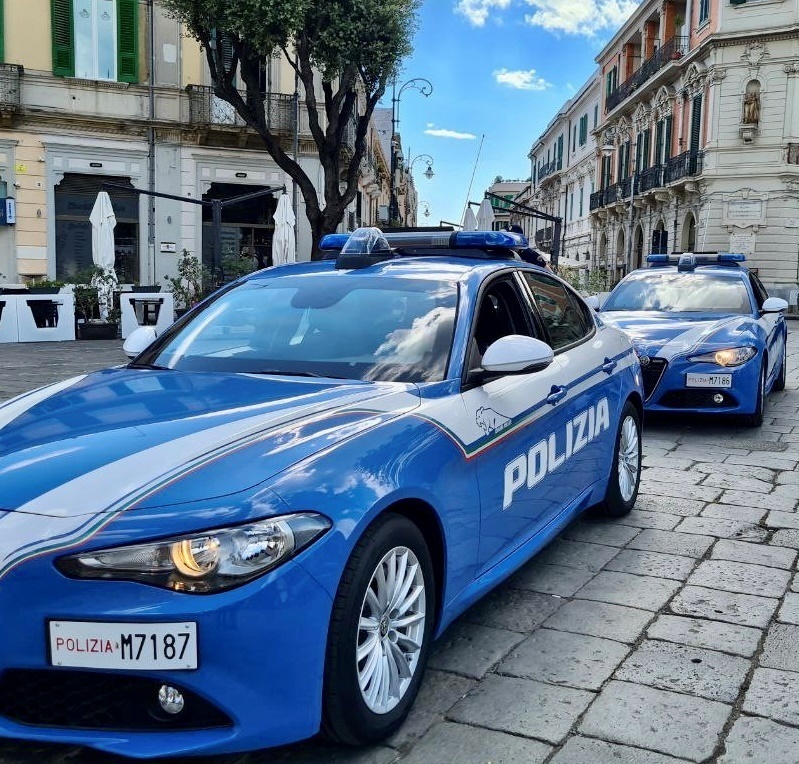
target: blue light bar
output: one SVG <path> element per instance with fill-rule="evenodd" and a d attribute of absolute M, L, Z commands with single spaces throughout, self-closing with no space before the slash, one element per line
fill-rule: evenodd
<path fill-rule="evenodd" d="M 651 254 L 653 255 L 648 255 L 646 259 L 648 263 L 657 264 L 665 264 L 669 263 L 669 256 L 664 254 Z"/>
<path fill-rule="evenodd" d="M 319 249 L 323 251 L 340 251 L 346 243 L 350 237 L 350 233 L 338 233 L 334 234 L 328 234 L 323 237 L 319 245 Z"/>
<path fill-rule="evenodd" d="M 509 248 L 513 249 L 524 248 L 528 246 L 528 239 L 520 234 L 509 231 L 477 231 L 469 232 L 462 231 L 454 233 L 454 247 L 471 248 Z"/>
<path fill-rule="evenodd" d="M 745 262 L 746 258 L 744 254 L 725 253 L 717 255 L 717 261 L 721 263 L 724 262 Z"/>
<path fill-rule="evenodd" d="M 662 254 L 652 254 L 647 256 L 646 260 L 651 266 L 664 265 L 677 265 L 684 270 L 691 269 L 697 265 L 729 264 L 731 265 L 745 262 L 746 258 L 744 254 L 736 253 L 683 253 L 670 255 Z"/>

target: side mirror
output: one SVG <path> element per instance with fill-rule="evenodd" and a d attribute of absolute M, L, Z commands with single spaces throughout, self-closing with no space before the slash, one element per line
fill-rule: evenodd
<path fill-rule="evenodd" d="M 133 359 L 146 349 L 157 338 L 157 333 L 154 327 L 150 326 L 143 326 L 134 330 L 125 341 L 123 345 L 123 351 L 128 358 Z"/>
<path fill-rule="evenodd" d="M 595 311 L 599 312 L 600 306 L 600 301 L 598 295 L 591 295 L 584 298 L 587 305 Z"/>
<path fill-rule="evenodd" d="M 481 367 L 487 373 L 504 375 L 530 373 L 544 369 L 554 361 L 554 352 L 550 346 L 539 340 L 530 337 L 518 335 L 508 335 L 497 340 L 488 347 L 483 357 Z"/>
<path fill-rule="evenodd" d="M 781 298 L 773 297 L 769 297 L 764 302 L 761 309 L 762 313 L 776 313 L 784 311 L 788 309 L 789 305 L 787 301 Z"/>

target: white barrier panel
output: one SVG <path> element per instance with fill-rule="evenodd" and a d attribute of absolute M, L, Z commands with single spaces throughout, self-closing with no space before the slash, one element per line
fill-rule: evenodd
<path fill-rule="evenodd" d="M 136 292 L 123 292 L 119 294 L 121 314 L 121 335 L 123 339 L 127 338 L 135 329 L 141 326 L 153 326 L 159 334 L 174 322 L 174 298 L 171 292 L 146 293 Z"/>
<path fill-rule="evenodd" d="M 17 315 L 17 302 L 14 295 L 0 294 L 0 343 L 4 343 L 19 342 L 19 337 Z"/>
<path fill-rule="evenodd" d="M 43 295 L 30 294 L 26 295 L 15 295 L 17 309 L 18 342 L 65 341 L 75 340 L 75 322 L 74 295 L 68 292 L 62 292 L 57 294 Z"/>

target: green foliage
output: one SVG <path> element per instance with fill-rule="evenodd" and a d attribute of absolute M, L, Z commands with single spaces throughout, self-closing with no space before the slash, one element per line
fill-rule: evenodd
<path fill-rule="evenodd" d="M 60 280 L 49 280 L 49 279 L 28 280 L 27 287 L 40 288 L 60 288 L 65 286 L 65 282 Z"/>
<path fill-rule="evenodd" d="M 179 309 L 187 309 L 198 303 L 213 290 L 213 279 L 211 271 L 203 266 L 198 258 L 184 248 L 177 265 L 177 276 L 164 278 L 167 284 L 168 290 L 172 292 L 175 302 L 175 307 Z"/>
<path fill-rule="evenodd" d="M 75 276 L 75 285 L 73 289 L 76 316 L 88 322 L 101 320 L 102 313 L 106 314 L 104 321 L 114 323 L 120 320 L 120 311 L 118 301 L 114 297 L 114 292 L 118 286 L 117 281 L 114 275 L 97 266 L 93 265 L 78 272 Z"/>
<path fill-rule="evenodd" d="M 606 283 L 607 275 L 603 269 L 594 269 L 590 270 L 586 273 L 580 269 L 571 267 L 559 267 L 558 271 L 558 275 L 578 291 L 585 294 L 594 294 L 598 292 L 606 291 L 607 287 Z"/>

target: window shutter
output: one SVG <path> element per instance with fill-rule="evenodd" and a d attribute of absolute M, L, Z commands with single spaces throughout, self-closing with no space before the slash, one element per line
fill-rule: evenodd
<path fill-rule="evenodd" d="M 5 61 L 4 54 L 4 0 L 0 0 L 0 63 L 3 63 Z"/>
<path fill-rule="evenodd" d="M 662 120 L 657 123 L 656 128 L 655 154 L 654 161 L 654 165 L 659 165 L 663 163 L 663 150 L 664 128 L 664 121 Z"/>
<path fill-rule="evenodd" d="M 663 152 L 664 163 L 671 158 L 672 132 L 672 115 L 665 118 L 665 126 L 664 131 L 665 135 L 664 140 L 664 154 Z"/>
<path fill-rule="evenodd" d="M 701 94 L 694 97 L 692 103 L 691 123 L 690 152 L 695 153 L 700 149 L 702 117 L 702 96 Z"/>
<path fill-rule="evenodd" d="M 70 77 L 74 75 L 74 44 L 73 11 L 72 0 L 51 0 L 52 67 L 54 76 Z"/>
<path fill-rule="evenodd" d="M 117 39 L 118 43 L 117 78 L 119 82 L 138 83 L 138 0 L 117 0 Z"/>
<path fill-rule="evenodd" d="M 651 130 L 646 130 L 644 134 L 644 143 L 642 161 L 642 169 L 645 170 L 650 167 L 651 141 Z"/>

